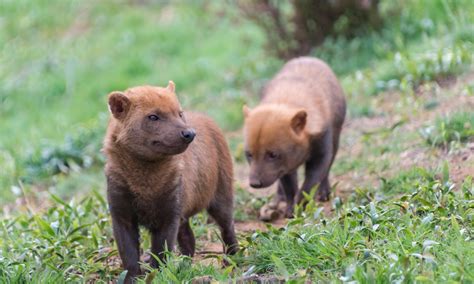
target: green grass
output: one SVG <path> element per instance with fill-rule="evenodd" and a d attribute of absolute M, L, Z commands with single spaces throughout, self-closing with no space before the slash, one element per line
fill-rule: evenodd
<path fill-rule="evenodd" d="M 265 204 L 268 198 L 259 198 L 254 196 L 250 194 L 244 189 L 236 185 L 235 191 L 234 206 L 235 206 L 234 215 L 235 221 L 244 221 L 255 218 L 255 216 L 258 216 L 259 209 Z"/>
<path fill-rule="evenodd" d="M 474 232 L 472 202 L 474 195 L 473 179 L 466 179 L 457 192 L 450 182 L 428 173 L 418 174 L 420 170 L 416 169 L 409 173 L 411 183 L 405 177 L 398 177 L 386 182 L 403 194 L 396 197 L 367 199 L 367 194 L 354 193 L 344 205 L 336 201 L 334 205 L 335 217 L 325 216 L 313 201 L 282 229 L 272 228 L 266 232 L 259 231 L 240 238 L 242 252 L 229 260 L 231 265 L 225 269 L 198 263 L 192 264 L 187 258 L 169 254 L 169 264 L 159 272 L 153 271 L 147 277 L 155 283 L 188 281 L 197 276 L 210 276 L 217 280 L 234 279 L 254 273 L 280 276 L 289 279 L 336 280 L 365 282 L 378 280 L 383 282 L 399 280 L 406 282 L 429 280 L 440 282 L 451 280 L 463 282 L 474 280 L 473 267 Z M 109 264 L 118 254 L 113 244 L 106 203 L 99 193 L 77 202 L 73 201 L 67 203 L 55 196 L 50 196 L 51 208 L 42 213 L 28 212 L 0 221 L 0 281 L 4 283 L 45 281 L 70 282 L 84 282 L 92 279 L 107 281 L 120 276 L 121 268 Z M 199 240 L 207 232 L 201 228 L 209 225 L 200 217 L 192 224 Z M 149 240 L 145 233 L 145 244 Z"/>
<path fill-rule="evenodd" d="M 111 233 L 105 201 L 98 193 L 80 202 L 71 201 L 67 203 L 52 195 L 51 203 L 55 205 L 45 212 L 40 214 L 29 213 L 20 215 L 15 218 L 1 220 L 1 231 L 2 238 L 1 245 L 0 278 L 3 283 L 26 283 L 40 281 L 45 279 L 64 282 L 75 281 L 98 274 L 99 277 L 106 279 L 119 272 L 118 270 L 112 271 L 104 260 L 111 256 L 117 254 L 116 250 L 103 250 L 111 247 Z"/>
<path fill-rule="evenodd" d="M 41 153 L 32 153 L 25 162 L 25 166 L 28 177 L 33 178 L 47 177 L 61 173 L 67 174 L 73 171 L 78 171 L 85 168 L 88 168 L 95 164 L 101 164 L 104 156 L 100 155 L 101 143 L 104 132 L 102 127 L 99 128 L 78 130 L 74 137 L 66 136 L 64 143 L 59 145 L 41 145 Z"/>
<path fill-rule="evenodd" d="M 363 206 L 357 197 L 340 207 L 336 207 L 336 216 L 332 218 L 322 217 L 318 208 L 307 209 L 300 217 L 294 219 L 283 229 L 273 229 L 268 232 L 255 234 L 247 238 L 244 244 L 248 257 L 243 259 L 245 264 L 253 267 L 256 273 L 273 273 L 290 277 L 300 277 L 328 281 L 335 280 L 365 282 L 391 282 L 395 281 L 410 282 L 427 280 L 437 282 L 445 282 L 449 280 L 468 282 L 474 280 L 474 258 L 471 252 L 474 248 L 472 199 L 474 194 L 471 180 L 466 181 L 461 192 L 455 193 L 450 183 L 431 177 L 427 178 L 420 176 L 416 184 L 408 184 L 401 188 L 405 194 L 397 198 L 374 200 Z"/>
<path fill-rule="evenodd" d="M 2 81 L 0 88 L 0 161 L 8 170 L 0 174 L 0 192 L 5 198 L 1 202 L 12 202 L 9 188 L 24 179 L 31 180 L 45 173 L 57 172 L 63 161 L 71 157 L 78 164 L 84 164 L 76 157 L 84 144 L 68 146 L 65 136 L 77 137 L 80 129 L 90 130 L 100 136 L 89 143 L 97 145 L 105 128 L 107 112 L 106 95 L 113 90 L 121 90 L 134 85 L 146 84 L 165 85 L 170 79 L 175 81 L 179 98 L 187 109 L 205 111 L 215 118 L 220 125 L 227 129 L 234 129 L 240 127 L 242 105 L 248 93 L 258 89 L 264 82 L 252 78 L 273 72 L 275 59 L 264 60 L 264 51 L 260 48 L 262 40 L 259 29 L 239 19 L 233 9 L 217 3 L 184 2 L 171 5 L 161 4 L 117 4 L 112 1 L 56 1 L 3 1 L 0 5 L 4 25 L 0 31 L 0 42 L 4 42 L 0 56 L 0 77 Z M 61 156 L 59 162 L 47 162 L 57 156 Z M 41 157 L 45 152 L 53 152 Z"/>
<path fill-rule="evenodd" d="M 420 133 L 425 140 L 429 145 L 441 147 L 449 147 L 453 143 L 457 143 L 466 142 L 474 139 L 474 112 L 457 112 L 450 116 L 438 117 L 432 125 L 422 129 Z"/>
<path fill-rule="evenodd" d="M 381 178 L 381 184 L 380 189 L 383 193 L 388 194 L 398 194 L 405 193 L 409 189 L 416 188 L 422 186 L 427 186 L 426 183 L 433 181 L 433 174 L 422 168 L 418 167 L 413 169 L 403 171 L 399 173 L 396 177 L 389 179 Z"/>

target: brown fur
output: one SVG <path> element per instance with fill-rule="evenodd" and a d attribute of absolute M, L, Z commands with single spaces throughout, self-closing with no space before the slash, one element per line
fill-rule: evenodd
<path fill-rule="evenodd" d="M 107 157 L 105 170 L 108 184 L 108 198 L 113 224 L 114 234 L 124 266 L 129 272 L 127 276 L 128 281 L 140 273 L 139 264 L 138 224 L 145 226 L 152 234 L 152 253 L 161 258 L 165 243 L 171 250 L 177 237 L 183 255 L 194 255 L 194 237 L 188 219 L 205 208 L 220 226 L 227 253 L 235 253 L 237 246 L 233 225 L 232 161 L 227 144 L 221 132 L 215 123 L 203 115 L 192 113 L 183 115 L 174 91 L 174 85 L 171 81 L 167 88 L 146 86 L 131 88 L 124 92 L 114 92 L 109 95 L 109 105 L 112 115 L 104 142 L 104 151 Z M 183 131 L 191 135 L 195 130 L 197 134 L 193 142 L 183 138 Z M 159 116 L 157 121 L 151 120 L 150 115 Z M 152 265 L 157 267 L 157 261 L 152 258 Z"/>
<path fill-rule="evenodd" d="M 292 215 L 294 197 L 298 203 L 303 199 L 303 192 L 307 192 L 314 186 L 319 184 L 318 199 L 327 200 L 329 196 L 329 187 L 328 176 L 331 165 L 337 152 L 339 137 L 345 117 L 346 106 L 342 88 L 332 70 L 323 62 L 315 58 L 304 57 L 290 60 L 264 89 L 263 98 L 259 106 L 252 110 L 244 106 L 245 125 L 244 130 L 246 154 L 250 164 L 250 184 L 254 187 L 266 187 L 280 179 L 278 198 L 285 199 L 288 204 L 287 217 Z M 303 163 L 306 168 L 306 177 L 301 189 L 298 189 L 296 170 Z"/>

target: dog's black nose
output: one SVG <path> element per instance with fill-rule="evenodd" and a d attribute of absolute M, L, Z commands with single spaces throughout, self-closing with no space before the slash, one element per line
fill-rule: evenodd
<path fill-rule="evenodd" d="M 183 140 L 187 143 L 188 143 L 192 142 L 196 135 L 196 131 L 195 133 L 194 129 L 189 129 L 181 131 L 181 136 Z"/>
<path fill-rule="evenodd" d="M 257 180 L 251 180 L 250 182 L 250 186 L 253 188 L 261 188 L 263 185 L 261 181 Z"/>

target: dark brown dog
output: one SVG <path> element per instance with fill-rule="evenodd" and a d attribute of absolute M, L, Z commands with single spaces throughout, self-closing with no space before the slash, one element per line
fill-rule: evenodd
<path fill-rule="evenodd" d="M 182 254 L 193 256 L 195 249 L 195 240 L 188 219 L 205 208 L 220 227 L 227 254 L 235 253 L 238 247 L 234 231 L 233 214 L 232 162 L 227 144 L 221 132 L 214 122 L 202 115 L 192 113 L 184 115 L 175 94 L 175 86 L 171 81 L 166 88 L 146 86 L 130 88 L 124 92 L 114 92 L 109 95 L 109 107 L 112 114 L 104 142 L 104 149 L 107 159 L 105 169 L 108 199 L 113 225 L 113 230 L 124 269 L 128 270 L 126 281 L 131 282 L 133 278 L 141 273 L 139 265 L 139 224 L 144 226 L 151 232 L 151 252 L 162 260 L 165 247 L 172 250 L 177 238 Z M 152 267 L 158 267 L 158 261 L 152 257 L 151 262 Z"/>
<path fill-rule="evenodd" d="M 331 165 L 337 153 L 340 134 L 345 117 L 346 107 L 343 91 L 336 77 L 330 68 L 319 59 L 307 57 L 290 60 L 266 87 L 263 93 L 263 98 L 259 106 L 252 110 L 244 106 L 245 125 L 244 130 L 246 155 L 250 165 L 250 185 L 255 188 L 268 187 L 279 179 L 278 193 L 273 204 L 278 205 L 279 201 L 286 200 L 287 204 L 285 215 L 290 218 L 293 213 L 293 205 L 303 200 L 304 192 L 308 193 L 315 185 L 319 185 L 317 196 L 320 201 L 329 200 L 330 188 L 328 177 Z M 305 180 L 302 186 L 298 191 L 297 170 L 301 164 L 305 164 Z M 264 220 L 269 218 L 262 216 Z"/>

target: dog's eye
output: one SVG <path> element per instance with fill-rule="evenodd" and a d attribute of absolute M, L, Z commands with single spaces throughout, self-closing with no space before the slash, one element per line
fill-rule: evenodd
<path fill-rule="evenodd" d="M 252 154 L 250 152 L 246 151 L 245 152 L 245 156 L 248 161 L 250 161 L 252 158 Z"/>
<path fill-rule="evenodd" d="M 184 113 L 185 112 L 181 111 L 179 113 L 180 118 L 183 118 L 184 117 Z"/>
<path fill-rule="evenodd" d="M 149 114 L 148 119 L 152 121 L 156 121 L 160 119 L 157 115 L 150 115 Z"/>
<path fill-rule="evenodd" d="M 273 160 L 279 158 L 279 155 L 276 153 L 272 151 L 268 151 L 267 150 L 266 155 L 270 160 Z"/>

